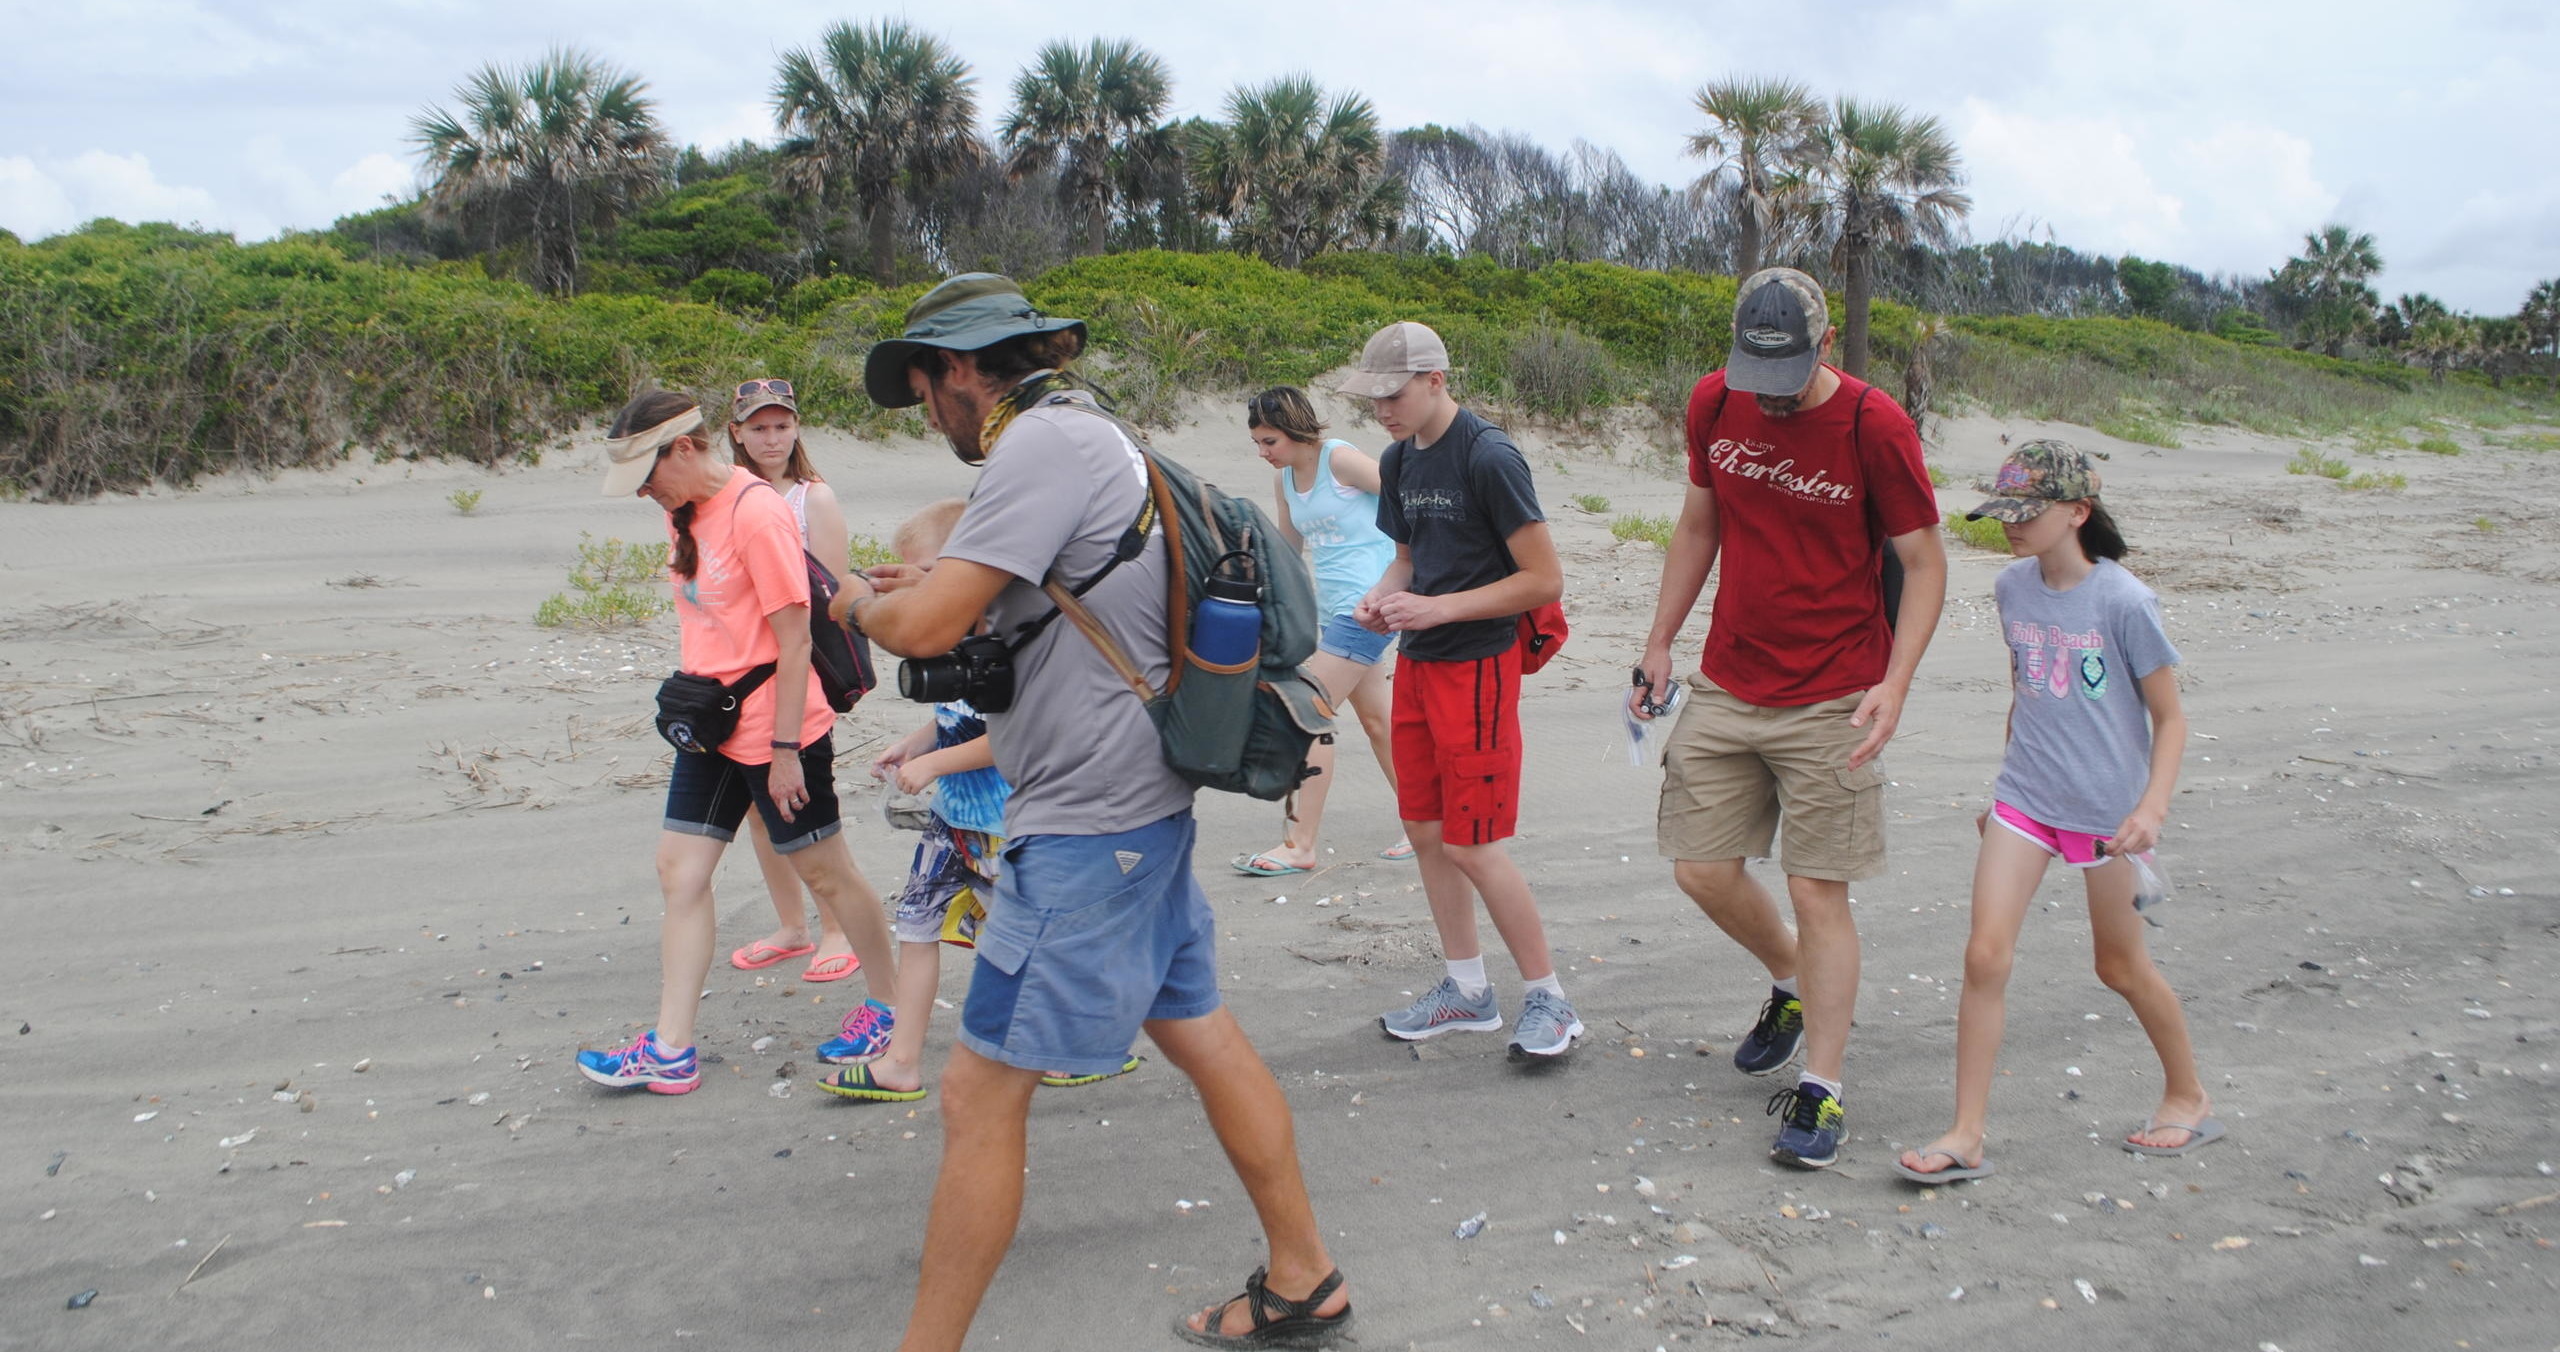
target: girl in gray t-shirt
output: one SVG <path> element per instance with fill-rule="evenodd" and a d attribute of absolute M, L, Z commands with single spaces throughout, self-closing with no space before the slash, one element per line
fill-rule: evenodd
<path fill-rule="evenodd" d="M 1995 583 L 2002 633 L 2009 647 L 2013 698 L 1993 809 L 1983 815 L 1959 1019 L 1955 1124 L 1933 1143 L 1900 1156 L 1896 1172 L 1925 1184 L 1991 1173 L 1984 1149 L 1988 1104 L 2005 1017 L 2005 988 L 2022 922 L 2050 861 L 2057 858 L 2083 872 L 2091 916 L 2097 975 L 2130 1004 L 2163 1064 L 2164 1092 L 2148 1122 L 2121 1139 L 2137 1155 L 2178 1155 L 2219 1139 L 2178 999 L 2151 960 L 2135 902 L 2137 868 L 2156 842 L 2175 784 L 2187 731 L 2174 672 L 2179 656 L 2164 632 L 2155 595 L 2118 563 L 2126 546 L 2098 497 L 2098 479 L 2086 456 L 2063 442 L 2037 441 L 2020 448 L 2002 467 L 1991 499 L 1971 514 L 2001 520 L 2016 561 Z"/>

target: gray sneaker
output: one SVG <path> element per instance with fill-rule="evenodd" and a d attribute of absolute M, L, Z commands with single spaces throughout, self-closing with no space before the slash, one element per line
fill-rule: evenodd
<path fill-rule="evenodd" d="M 1533 989 L 1527 994 L 1510 1043 L 1510 1051 L 1514 1056 L 1549 1057 L 1559 1056 L 1570 1050 L 1574 1040 L 1586 1031 L 1569 1002 L 1560 995 L 1544 989 Z"/>
<path fill-rule="evenodd" d="M 1471 1000 L 1462 993 L 1453 978 L 1445 977 L 1410 1006 L 1380 1015 L 1380 1025 L 1386 1033 L 1403 1040 L 1417 1041 L 1456 1031 L 1498 1031 L 1505 1025 L 1490 985 L 1480 997 Z"/>

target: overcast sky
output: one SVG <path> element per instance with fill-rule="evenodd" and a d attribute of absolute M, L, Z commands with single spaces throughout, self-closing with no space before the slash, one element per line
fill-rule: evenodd
<path fill-rule="evenodd" d="M 1684 183 L 1704 167 L 1679 155 L 1699 83 L 1728 74 L 1793 75 L 1823 92 L 1890 100 L 1942 118 L 1963 148 L 1980 239 L 2029 228 L 2085 250 L 2164 258 L 2208 271 L 2263 274 L 2325 220 L 2342 219 L 2379 237 L 2385 297 L 2422 289 L 2480 313 L 2511 313 L 2535 279 L 2560 275 L 2560 21 L 2550 0 L 2124 0 L 2107 5 L 1998 0 L 1735 4 L 1724 0 L 1302 0 L 1273 4 L 991 1 L 910 8 L 778 0 L 677 4 L 653 0 L 0 0 L 0 224 L 31 239 L 100 215 L 198 222 L 254 238 L 325 223 L 415 186 L 409 119 L 486 61 L 523 62 L 557 42 L 584 46 L 645 76 L 674 135 L 708 145 L 773 134 L 767 95 L 776 56 L 838 21 L 902 15 L 947 38 L 977 68 L 983 120 L 999 114 L 1015 71 L 1050 37 L 1132 36 L 1164 56 L 1176 76 L 1176 112 L 1214 115 L 1229 87 L 1300 70 L 1371 97 L 1389 129 L 1431 121 L 1519 130 L 1559 150 L 1577 138 L 1616 149 L 1642 175 Z"/>

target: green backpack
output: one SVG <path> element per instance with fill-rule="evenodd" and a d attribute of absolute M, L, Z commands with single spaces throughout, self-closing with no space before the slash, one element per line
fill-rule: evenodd
<path fill-rule="evenodd" d="M 1306 763 L 1311 744 L 1331 731 L 1333 713 L 1320 685 L 1301 668 L 1315 649 L 1320 622 L 1310 571 L 1254 502 L 1225 493 L 1151 447 L 1124 421 L 1087 403 L 1065 403 L 1111 422 L 1146 463 L 1150 490 L 1138 516 L 1105 569 L 1072 590 L 1053 575 L 1043 589 L 1146 705 L 1159 733 L 1166 764 L 1194 786 L 1277 801 L 1290 796 L 1311 773 Z M 1116 565 L 1138 555 L 1158 522 L 1170 520 L 1165 538 L 1169 557 L 1168 646 L 1173 665 L 1164 689 L 1157 690 L 1078 599 Z M 1261 584 L 1259 654 L 1237 665 L 1215 665 L 1201 659 L 1189 645 L 1190 620 L 1212 574 Z"/>

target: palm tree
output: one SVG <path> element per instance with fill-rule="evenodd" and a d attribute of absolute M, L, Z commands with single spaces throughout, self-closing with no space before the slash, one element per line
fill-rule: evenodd
<path fill-rule="evenodd" d="M 1129 40 L 1096 40 L 1083 49 L 1059 40 L 1046 44 L 1013 84 L 1014 107 L 997 129 L 999 139 L 1010 154 L 1008 172 L 1017 178 L 1057 164 L 1061 195 L 1084 215 L 1089 252 L 1105 252 L 1117 169 L 1133 155 L 1146 153 L 1156 139 L 1150 137 L 1170 100 L 1170 76 L 1162 60 Z"/>
<path fill-rule="evenodd" d="M 487 223 L 492 246 L 519 232 L 530 244 L 532 281 L 552 294 L 574 292 L 580 272 L 579 235 L 582 227 L 603 226 L 669 179 L 673 162 L 672 149 L 642 80 L 575 49 L 556 48 L 525 68 L 488 65 L 455 89 L 458 112 L 432 106 L 412 120 L 412 137 L 431 180 L 426 199 L 431 213 L 448 218 L 464 215 Z"/>
<path fill-rule="evenodd" d="M 2449 365 L 2480 347 L 2480 336 L 2475 324 L 2468 319 L 2447 313 L 2432 316 L 2413 328 L 2407 350 L 2426 364 L 2435 382 L 2441 384 Z"/>
<path fill-rule="evenodd" d="M 1693 103 L 1713 124 L 1689 135 L 1687 154 L 1716 163 L 1699 184 L 1728 198 L 1738 229 L 1734 274 L 1739 281 L 1759 270 L 1768 240 L 1782 215 L 1775 189 L 1780 179 L 1803 159 L 1814 131 L 1823 123 L 1823 107 L 1807 87 L 1789 79 L 1734 79 L 1709 83 L 1694 93 Z"/>
<path fill-rule="evenodd" d="M 822 34 L 816 50 L 795 47 L 781 57 L 772 96 L 778 128 L 786 137 L 776 149 L 782 186 L 795 195 L 825 207 L 851 205 L 866 226 L 871 274 L 887 282 L 894 272 L 896 209 L 905 195 L 984 160 L 987 150 L 975 132 L 976 105 L 969 66 L 936 38 L 900 21 L 884 20 L 875 25 L 834 24 Z"/>
<path fill-rule="evenodd" d="M 2560 357 L 2560 279 L 2549 279 L 2537 283 L 2530 292 L 2517 317 L 2524 325 L 2529 338 L 2528 351 L 2534 348 L 2547 348 Z"/>
<path fill-rule="evenodd" d="M 2305 252 L 2274 272 L 2274 286 L 2301 301 L 2306 308 L 2300 332 L 2307 340 L 2319 344 L 2331 358 L 2342 357 L 2344 344 L 2371 321 L 2379 299 L 2366 282 L 2384 266 L 2372 234 L 2355 232 L 2343 224 L 2332 223 L 2305 237 Z"/>
<path fill-rule="evenodd" d="M 1778 198 L 1791 199 L 1815 238 L 1830 240 L 1833 264 L 1843 276 L 1845 322 L 1841 348 L 1841 367 L 1853 376 L 1865 376 L 1869 354 L 1868 325 L 1876 250 L 1882 247 L 1947 247 L 1956 243 L 1973 200 L 1960 189 L 1965 180 L 1955 141 L 1935 117 L 1913 114 L 1895 105 L 1866 103 L 1843 97 L 1813 134 L 1805 166 L 1779 177 L 1774 184 Z"/>
<path fill-rule="evenodd" d="M 1401 183 L 1385 171 L 1386 144 L 1371 103 L 1353 92 L 1331 98 L 1308 76 L 1288 76 L 1258 88 L 1237 87 L 1225 102 L 1226 121 L 1194 126 L 1186 147 L 1196 191 L 1205 212 L 1228 223 L 1234 243 L 1284 267 L 1294 267 L 1330 248 L 1381 242 L 1393 236 L 1403 205 Z"/>

